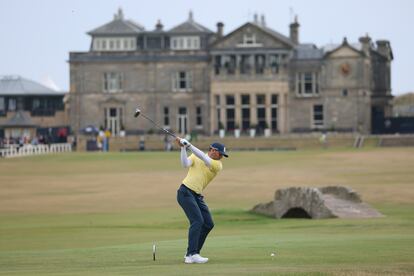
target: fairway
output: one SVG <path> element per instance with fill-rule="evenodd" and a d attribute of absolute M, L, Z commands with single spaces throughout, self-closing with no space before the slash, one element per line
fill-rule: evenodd
<path fill-rule="evenodd" d="M 231 157 L 223 161 L 224 169 L 208 187 L 204 194 L 215 221 L 215 227 L 208 238 L 202 254 L 210 258 L 209 263 L 201 265 L 184 265 L 183 258 L 186 248 L 187 220 L 176 201 L 176 191 L 187 171 L 180 166 L 179 152 L 109 153 L 78 153 L 9 159 L 0 159 L 0 275 L 380 275 L 414 275 L 414 148 L 369 148 L 360 150 L 347 149 L 257 152 L 230 152 Z M 385 218 L 365 219 L 333 219 L 317 220 L 297 219 L 275 220 L 247 212 L 256 204 L 272 200 L 276 189 L 294 186 L 322 186 L 342 185 L 351 187 L 361 195 L 363 200 L 384 214 Z M 158 250 L 156 262 L 152 261 L 152 245 L 155 241 Z"/>

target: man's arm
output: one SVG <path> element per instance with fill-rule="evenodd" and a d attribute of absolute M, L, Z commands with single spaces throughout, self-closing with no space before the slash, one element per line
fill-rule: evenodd
<path fill-rule="evenodd" d="M 187 168 L 191 166 L 192 164 L 192 160 L 187 157 L 187 146 L 183 145 L 181 142 L 181 138 L 177 137 L 175 140 L 177 144 L 177 145 L 181 147 L 181 151 L 180 155 L 181 163 L 184 168 Z"/>
<path fill-rule="evenodd" d="M 185 139 L 180 139 L 180 144 L 183 145 L 183 148 L 186 148 L 190 149 L 193 153 L 195 155 L 204 162 L 206 166 L 210 168 L 212 163 L 212 159 L 207 155 L 189 142 Z"/>
<path fill-rule="evenodd" d="M 187 168 L 191 166 L 192 164 L 192 160 L 187 157 L 187 151 L 185 147 L 181 147 L 181 163 L 184 168 Z"/>

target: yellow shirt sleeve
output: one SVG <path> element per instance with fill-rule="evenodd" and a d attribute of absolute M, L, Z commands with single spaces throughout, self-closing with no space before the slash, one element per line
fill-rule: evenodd
<path fill-rule="evenodd" d="M 198 158 L 193 154 L 192 154 L 188 157 L 191 161 L 191 166 L 189 167 L 193 167 L 195 163 L 195 158 Z"/>
<path fill-rule="evenodd" d="M 220 161 L 212 159 L 210 170 L 215 173 L 217 173 L 222 170 L 222 163 Z"/>

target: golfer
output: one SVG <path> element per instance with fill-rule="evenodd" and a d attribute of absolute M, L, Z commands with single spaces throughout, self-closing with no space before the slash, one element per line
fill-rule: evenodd
<path fill-rule="evenodd" d="M 186 254 L 183 261 L 188 264 L 195 263 L 205 263 L 209 260 L 199 255 L 202 248 L 207 236 L 214 226 L 210 212 L 201 194 L 206 187 L 222 168 L 222 164 L 220 160 L 223 156 L 228 157 L 224 145 L 220 143 L 215 143 L 211 144 L 208 153 L 206 154 L 184 139 L 177 137 L 176 142 L 181 148 L 181 162 L 182 166 L 189 169 L 187 174 L 177 192 L 177 201 L 184 211 L 190 223 L 188 235 L 188 246 Z M 188 157 L 187 156 L 187 149 L 193 153 Z"/>

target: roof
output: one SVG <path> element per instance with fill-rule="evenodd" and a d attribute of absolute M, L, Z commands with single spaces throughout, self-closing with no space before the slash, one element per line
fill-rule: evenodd
<path fill-rule="evenodd" d="M 193 17 L 193 13 L 190 11 L 189 13 L 189 17 L 186 21 L 179 25 L 169 30 L 170 33 L 177 33 L 181 34 L 192 33 L 213 33 L 212 31 L 198 23 L 194 21 Z"/>
<path fill-rule="evenodd" d="M 2 126 L 5 127 L 35 127 L 36 125 L 32 122 L 30 118 L 25 112 L 21 111 L 17 111 L 13 117 L 9 120 L 5 122 Z"/>
<path fill-rule="evenodd" d="M 331 43 L 332 44 L 327 44 L 321 47 L 321 48 L 325 54 L 326 53 L 331 52 L 343 46 L 344 45 L 343 43 L 339 44 L 335 44 Z M 360 43 L 348 43 L 348 47 L 349 45 L 352 49 L 353 48 L 358 51 L 362 51 L 362 44 Z"/>
<path fill-rule="evenodd" d="M 295 52 L 294 54 L 295 58 L 299 60 L 316 59 L 320 59 L 322 58 L 324 53 L 322 49 L 317 48 L 316 45 L 312 44 L 300 44 L 295 48 Z"/>
<path fill-rule="evenodd" d="M 275 39 L 284 43 L 291 47 L 294 47 L 295 45 L 291 39 L 278 32 L 262 24 L 261 24 L 254 22 L 247 22 L 236 29 L 232 31 L 226 35 L 222 37 L 213 43 L 213 45 L 221 43 L 223 41 L 234 34 L 235 33 L 249 25 L 253 26 L 264 32 Z"/>
<path fill-rule="evenodd" d="M 67 92 L 57 91 L 52 89 L 41 84 L 24 78 L 20 76 L 0 76 L 0 95 L 41 95 L 54 96 L 52 95 L 60 96 L 65 94 Z"/>
<path fill-rule="evenodd" d="M 265 32 L 269 34 L 275 38 L 291 46 L 294 46 L 294 44 L 292 40 L 288 37 L 270 28 L 263 24 L 261 24 L 254 22 L 247 22 L 257 27 Z"/>
<path fill-rule="evenodd" d="M 123 13 L 121 9 L 119 9 L 117 14 L 114 15 L 114 19 L 110 22 L 88 32 L 88 34 L 93 36 L 100 35 L 133 35 L 141 32 L 145 30 L 143 26 L 131 20 L 124 19 Z"/>

